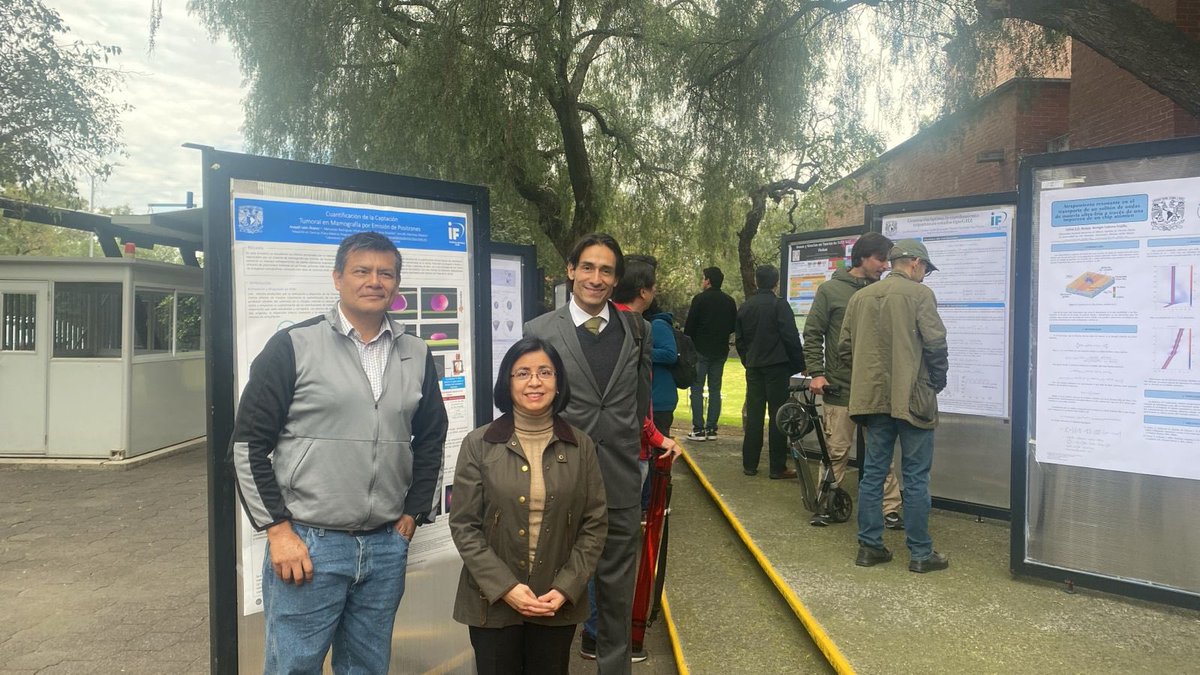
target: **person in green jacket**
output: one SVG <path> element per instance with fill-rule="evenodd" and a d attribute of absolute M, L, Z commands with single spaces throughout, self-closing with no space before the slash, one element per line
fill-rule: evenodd
<path fill-rule="evenodd" d="M 880 233 L 870 232 L 862 236 L 852 247 L 849 270 L 839 266 L 830 280 L 819 286 L 804 326 L 803 335 L 806 370 L 812 379 L 810 386 L 812 392 L 823 396 L 823 427 L 836 483 L 840 485 L 845 473 L 857 426 L 851 421 L 848 407 L 851 384 L 850 368 L 839 359 L 837 345 L 847 304 L 857 291 L 879 280 L 888 267 L 887 255 L 892 246 L 892 241 Z M 893 462 L 884 484 L 883 508 L 885 528 L 903 530 L 904 524 L 899 512 L 902 500 Z M 810 521 L 813 526 L 827 526 L 831 521 L 827 513 L 816 513 Z"/>
<path fill-rule="evenodd" d="M 884 546 L 881 507 L 884 478 L 891 463 L 896 439 L 901 443 L 907 546 L 910 552 L 909 571 L 921 573 L 948 568 L 948 558 L 934 550 L 928 527 L 930 500 L 928 482 L 933 456 L 933 435 L 938 421 L 937 394 L 946 387 L 948 366 L 946 329 L 939 315 L 934 292 L 922 283 L 927 274 L 937 270 L 922 242 L 910 239 L 898 241 L 888 255 L 893 270 L 887 278 L 854 294 L 848 303 L 838 346 L 839 357 L 851 370 L 850 417 L 865 427 L 866 451 L 859 490 L 858 537 L 860 546 L 855 564 L 867 567 L 892 560 L 892 553 Z"/>

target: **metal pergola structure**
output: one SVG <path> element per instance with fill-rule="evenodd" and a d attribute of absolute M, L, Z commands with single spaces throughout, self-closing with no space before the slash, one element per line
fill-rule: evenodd
<path fill-rule="evenodd" d="M 203 249 L 202 229 L 204 220 L 204 208 L 194 208 L 144 215 L 122 215 L 110 216 L 41 205 L 0 197 L 0 215 L 6 218 L 95 233 L 105 257 L 122 257 L 122 244 L 132 243 L 141 248 L 152 248 L 159 245 L 178 248 L 186 265 L 200 267 L 195 253 Z"/>

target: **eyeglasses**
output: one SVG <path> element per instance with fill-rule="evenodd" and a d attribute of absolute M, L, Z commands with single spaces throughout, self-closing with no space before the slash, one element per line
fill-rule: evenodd
<path fill-rule="evenodd" d="M 540 382 L 552 379 L 556 376 L 556 372 L 552 368 L 546 367 L 542 367 L 534 370 L 523 368 L 511 373 L 512 378 L 521 382 L 527 381 L 532 377 L 536 376 Z"/>

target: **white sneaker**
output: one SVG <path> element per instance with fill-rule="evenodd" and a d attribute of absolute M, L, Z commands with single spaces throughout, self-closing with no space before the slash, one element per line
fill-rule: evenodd
<path fill-rule="evenodd" d="M 632 651 L 631 656 L 631 663 L 640 663 L 644 662 L 648 659 L 648 655 L 644 648 Z"/>
<path fill-rule="evenodd" d="M 687 434 L 686 438 L 691 441 L 696 441 L 701 442 L 707 440 L 707 433 L 703 430 L 697 430 L 699 431 L 694 431 Z"/>

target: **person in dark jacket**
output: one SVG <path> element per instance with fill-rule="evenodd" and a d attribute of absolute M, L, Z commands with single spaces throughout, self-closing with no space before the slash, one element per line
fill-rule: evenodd
<path fill-rule="evenodd" d="M 254 529 L 268 532 L 262 584 L 265 630 L 265 673 L 319 672 L 332 645 L 332 671 L 383 674 L 389 671 L 393 622 L 404 591 L 408 546 L 417 526 L 427 521 L 440 479 L 448 423 L 435 364 L 425 343 L 385 317 L 400 281 L 401 257 L 395 245 L 382 234 L 370 232 L 351 235 L 340 243 L 332 277 L 340 299 L 329 313 L 276 332 L 253 362 L 237 411 L 231 449 L 241 502 Z"/>
<path fill-rule="evenodd" d="M 773 266 L 763 265 L 756 269 L 755 278 L 757 290 L 738 310 L 735 325 L 735 344 L 746 373 L 746 418 L 742 450 L 744 473 L 749 476 L 757 475 L 763 440 L 764 409 L 769 407 L 771 421 L 769 432 L 769 478 L 774 479 L 796 478 L 796 471 L 786 467 L 787 441 L 774 420 L 776 411 L 787 400 L 789 381 L 792 374 L 804 370 L 801 341 L 790 306 L 775 294 L 780 272 Z"/>
<path fill-rule="evenodd" d="M 880 279 L 888 267 L 887 255 L 892 246 L 891 240 L 879 233 L 867 232 L 852 247 L 849 270 L 839 265 L 830 279 L 818 287 L 803 330 L 804 354 L 807 374 L 812 377 L 810 388 L 813 393 L 822 395 L 823 428 L 836 484 L 840 485 L 846 470 L 857 427 L 850 419 L 848 406 L 850 394 L 851 375 L 849 367 L 838 356 L 838 342 L 847 305 L 852 295 Z M 883 504 L 885 526 L 889 529 L 903 529 L 903 520 L 900 515 L 901 495 L 893 464 L 885 482 Z M 809 523 L 815 526 L 826 526 L 832 522 L 828 513 L 815 513 Z"/>
<path fill-rule="evenodd" d="M 455 474 L 449 530 L 464 562 L 453 612 L 454 620 L 468 625 L 479 674 L 567 674 L 576 627 L 588 614 L 587 584 L 603 549 L 608 523 L 604 484 L 593 440 L 558 416 L 570 400 L 570 389 L 562 359 L 550 344 L 536 337 L 525 337 L 510 348 L 500 363 L 494 393 L 495 405 L 504 413 L 500 418 L 471 432 L 462 443 Z"/>
<path fill-rule="evenodd" d="M 703 270 L 702 292 L 693 297 L 687 316 L 683 332 L 693 339 L 698 358 L 696 378 L 690 390 L 690 398 L 693 430 L 686 437 L 693 441 L 715 440 L 721 408 L 721 393 L 723 369 L 728 356 L 730 335 L 734 330 L 737 312 L 737 307 L 732 297 L 721 290 L 724 276 L 720 268 L 714 266 Z M 708 389 L 707 419 L 705 415 L 704 391 L 706 380 Z"/>

